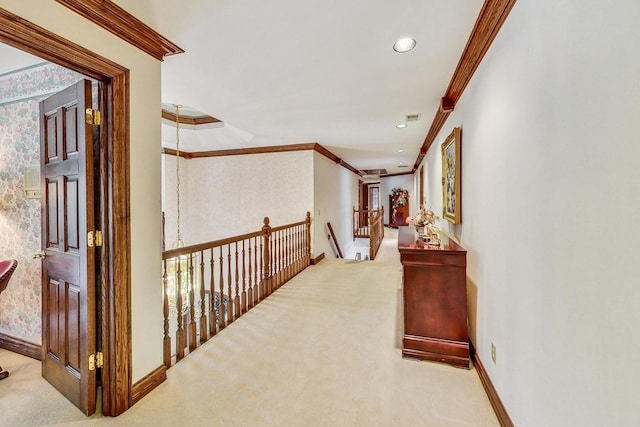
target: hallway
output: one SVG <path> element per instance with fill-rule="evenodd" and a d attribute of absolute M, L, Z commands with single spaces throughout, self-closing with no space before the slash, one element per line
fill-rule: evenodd
<path fill-rule="evenodd" d="M 397 230 L 385 230 L 386 234 L 377 259 L 373 262 L 326 259 L 301 273 L 264 301 L 168 371 L 168 380 L 120 417 L 106 418 L 97 415 L 87 419 L 39 376 L 40 363 L 0 349 L 0 362 L 12 375 L 0 383 L 0 410 L 3 425 L 19 426 L 48 425 L 213 426 L 499 426 L 498 422 L 475 371 L 458 369 L 446 365 L 402 359 L 400 350 L 401 304 L 401 267 L 396 246 Z"/>

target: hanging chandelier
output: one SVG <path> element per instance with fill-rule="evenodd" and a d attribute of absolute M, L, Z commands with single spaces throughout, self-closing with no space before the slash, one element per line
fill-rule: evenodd
<path fill-rule="evenodd" d="M 167 270 L 168 285 L 166 289 L 170 310 L 174 316 L 178 313 L 178 305 L 182 306 L 180 315 L 184 315 L 190 308 L 190 302 L 189 293 L 190 289 L 193 285 L 190 281 L 190 277 L 193 278 L 195 260 L 193 255 L 181 255 L 168 261 Z M 181 214 L 180 197 L 181 193 L 180 160 L 180 111 L 181 105 L 175 103 L 176 129 L 176 166 L 175 170 L 176 184 L 176 237 L 172 245 L 174 249 L 184 247 L 184 243 L 181 233 Z M 177 303 L 180 298 L 180 304 Z"/>

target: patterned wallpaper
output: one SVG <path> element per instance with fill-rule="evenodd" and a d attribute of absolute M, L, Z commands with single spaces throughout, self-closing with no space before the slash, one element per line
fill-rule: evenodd
<path fill-rule="evenodd" d="M 24 189 L 24 166 L 39 165 L 39 134 L 38 101 L 48 95 L 76 83 L 83 76 L 53 64 L 46 63 L 0 76 L 0 259 L 15 258 L 19 264 L 7 288 L 0 296 L 0 332 L 17 338 L 36 343 L 41 343 L 41 270 L 40 261 L 31 259 L 34 253 L 40 252 L 40 201 L 36 199 L 26 199 Z"/>

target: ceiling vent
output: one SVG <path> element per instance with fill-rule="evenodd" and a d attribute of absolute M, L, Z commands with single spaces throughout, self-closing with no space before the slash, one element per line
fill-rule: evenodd
<path fill-rule="evenodd" d="M 418 121 L 420 118 L 420 114 L 411 114 L 406 116 L 406 121 L 409 122 L 414 121 Z"/>
<path fill-rule="evenodd" d="M 408 165 L 398 165 L 398 168 L 408 168 Z"/>
<path fill-rule="evenodd" d="M 362 176 L 361 180 L 366 183 L 371 183 L 378 182 L 380 181 L 380 177 L 377 175 L 376 175 L 367 174 Z"/>

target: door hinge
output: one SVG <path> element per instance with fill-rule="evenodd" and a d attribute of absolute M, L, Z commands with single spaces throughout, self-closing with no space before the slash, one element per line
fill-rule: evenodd
<path fill-rule="evenodd" d="M 103 244 L 102 234 L 100 230 L 95 230 L 97 231 L 92 231 L 88 232 L 87 237 L 87 245 L 90 247 L 101 247 Z"/>
<path fill-rule="evenodd" d="M 85 112 L 86 114 L 86 123 L 92 125 L 99 125 L 101 124 L 100 111 L 98 110 L 94 110 L 90 108 L 87 108 Z"/>
<path fill-rule="evenodd" d="M 97 368 L 102 368 L 104 364 L 104 359 L 103 354 L 102 352 L 98 352 L 94 354 L 90 354 L 88 362 L 89 371 L 93 371 Z"/>
<path fill-rule="evenodd" d="M 102 352 L 97 352 L 96 355 L 96 367 L 98 368 L 102 368 L 104 364 L 104 357 Z"/>

